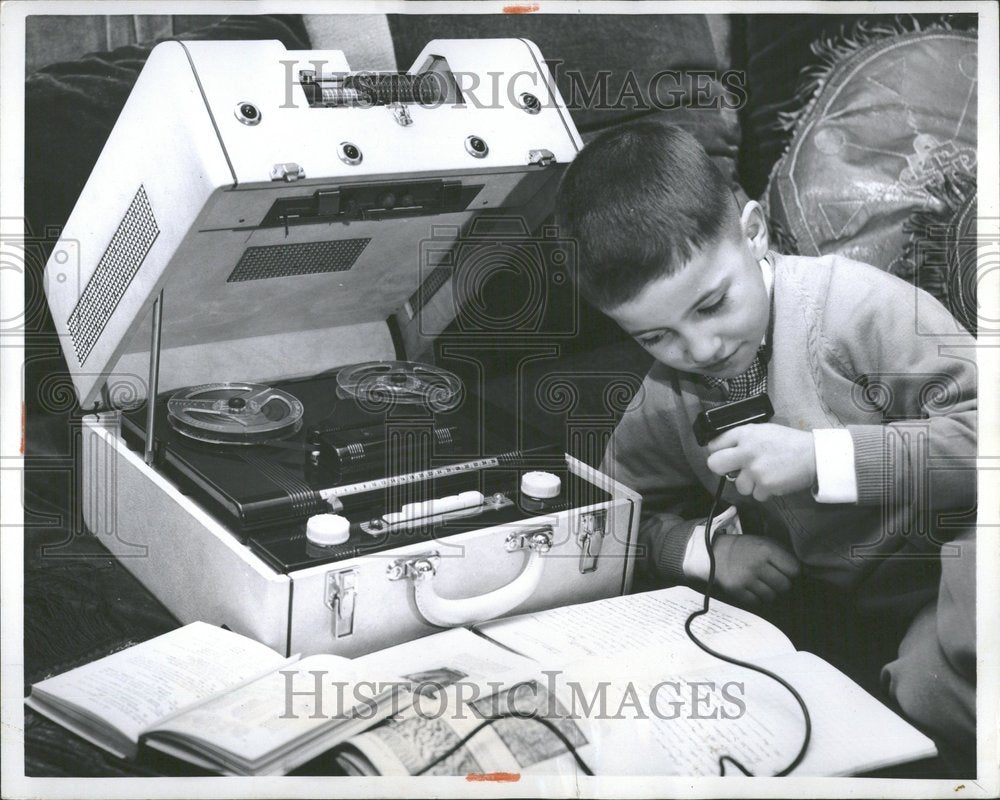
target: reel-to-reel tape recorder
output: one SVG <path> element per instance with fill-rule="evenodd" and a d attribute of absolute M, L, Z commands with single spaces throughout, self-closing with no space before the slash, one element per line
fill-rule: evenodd
<path fill-rule="evenodd" d="M 169 42 L 154 48 L 62 235 L 80 241 L 80 281 L 59 281 L 57 260 L 47 264 L 46 294 L 85 416 L 81 459 L 83 514 L 88 527 L 180 620 L 220 623 L 286 652 L 360 654 L 455 625 L 622 593 L 630 585 L 639 496 L 535 435 L 526 421 L 506 418 L 450 371 L 413 360 L 455 315 L 460 302 L 447 257 L 423 265 L 421 244 L 432 237 L 439 257 L 466 234 L 482 212 L 508 217 L 530 232 L 547 214 L 558 177 L 582 144 L 536 47 L 525 40 L 432 41 L 407 75 L 449 74 L 447 102 L 424 106 L 415 97 L 340 104 L 314 87 L 370 85 L 335 79 L 350 72 L 340 51 L 288 52 L 278 42 Z M 506 74 L 511 84 L 490 106 L 474 102 L 459 91 L 462 76 L 483 87 Z M 144 405 L 117 410 L 110 385 L 126 381 Z M 148 125 L 152 110 L 172 112 L 171 124 Z"/>
<path fill-rule="evenodd" d="M 473 403 L 463 404 L 464 389 L 459 377 L 441 368 L 413 362 L 380 361 L 348 366 L 323 375 L 283 382 L 277 386 L 235 382 L 202 385 L 176 390 L 158 404 L 157 462 L 165 475 L 192 489 L 204 507 L 234 532 L 236 537 L 277 570 L 285 571 L 381 552 L 418 541 L 431 541 L 486 525 L 515 523 L 527 514 L 553 513 L 612 499 L 610 494 L 567 472 L 564 453 L 522 425 L 520 449 L 510 450 L 509 436 L 515 422 L 494 408 L 483 421 Z M 138 452 L 146 446 L 145 409 L 122 415 L 125 441 Z M 345 522 L 337 541 L 316 529 L 332 524 L 331 515 Z M 552 476 L 541 492 L 522 480 L 525 473 Z"/>

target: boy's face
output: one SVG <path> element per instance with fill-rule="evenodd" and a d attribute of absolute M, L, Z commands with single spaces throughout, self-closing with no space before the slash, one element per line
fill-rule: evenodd
<path fill-rule="evenodd" d="M 750 366 L 768 327 L 770 305 L 759 262 L 767 252 L 767 234 L 763 214 L 758 204 L 752 201 L 743 209 L 739 231 L 732 230 L 693 254 L 690 260 L 674 274 L 654 280 L 633 300 L 605 312 L 631 335 L 658 361 L 676 370 L 717 378 L 729 378 L 740 374 Z"/>

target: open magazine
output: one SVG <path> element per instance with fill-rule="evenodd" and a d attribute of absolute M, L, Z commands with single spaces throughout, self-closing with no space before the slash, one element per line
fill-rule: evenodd
<path fill-rule="evenodd" d="M 337 760 L 347 774 L 372 775 L 511 773 L 546 774 L 578 772 L 580 768 L 559 737 L 533 717 L 543 716 L 555 724 L 595 775 L 720 775 L 720 755 L 737 759 L 756 775 L 773 775 L 792 761 L 802 742 L 804 723 L 800 708 L 788 691 L 767 676 L 714 659 L 694 645 L 684 633 L 684 619 L 703 603 L 700 595 L 684 586 L 565 607 L 481 625 L 476 630 L 500 649 L 509 648 L 537 661 L 537 673 L 524 683 L 479 696 L 456 685 L 445 688 L 438 708 L 447 708 L 449 713 L 427 713 L 423 703 L 414 704 L 338 748 Z M 802 694 L 812 717 L 812 742 L 795 775 L 848 775 L 936 755 L 933 742 L 822 659 L 796 650 L 778 628 L 750 613 L 715 600 L 709 615 L 696 619 L 693 631 L 711 648 L 766 667 L 789 681 Z M 506 714 L 518 714 L 495 720 L 443 761 L 436 761 L 485 720 Z"/>

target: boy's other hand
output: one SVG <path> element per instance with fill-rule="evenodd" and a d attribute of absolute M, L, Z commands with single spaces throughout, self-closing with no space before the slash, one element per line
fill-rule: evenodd
<path fill-rule="evenodd" d="M 772 423 L 746 425 L 728 430 L 711 441 L 707 446 L 710 453 L 706 465 L 718 476 L 737 473 L 734 481 L 735 487 L 742 495 L 750 495 L 762 502 L 775 495 L 783 495 L 811 487 L 816 479 L 815 449 L 812 433 Z"/>
<path fill-rule="evenodd" d="M 791 586 L 791 580 L 798 575 L 799 565 L 795 557 L 780 545 L 764 537 L 749 535 L 720 534 L 715 537 L 713 549 L 716 555 L 716 581 L 734 600 L 753 605 L 773 601 L 779 593 L 785 593 Z"/>

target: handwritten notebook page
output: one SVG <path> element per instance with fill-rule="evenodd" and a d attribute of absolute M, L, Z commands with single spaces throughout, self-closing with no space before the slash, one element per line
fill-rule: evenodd
<path fill-rule="evenodd" d="M 691 612 L 702 607 L 702 595 L 687 587 L 673 587 L 665 590 L 617 597 L 529 614 L 476 626 L 488 638 L 547 665 L 567 664 L 589 658 L 620 658 L 627 653 L 637 654 L 652 651 L 660 658 L 670 660 L 673 669 L 713 660 L 689 640 L 684 629 L 684 622 Z M 758 657 L 794 651 L 791 641 L 776 627 L 753 614 L 714 600 L 709 615 L 697 619 L 692 627 L 698 637 L 714 648 L 724 652 Z"/>
<path fill-rule="evenodd" d="M 590 716 L 588 730 L 594 741 L 595 765 L 599 774 L 719 776 L 719 758 L 724 754 L 736 759 L 757 776 L 773 775 L 791 763 L 803 742 L 804 717 L 792 694 L 770 677 L 718 661 L 718 667 L 672 676 L 657 674 L 617 677 L 602 672 L 580 677 L 578 692 L 588 692 L 601 680 L 616 687 L 606 691 L 608 714 Z M 812 737 L 804 759 L 792 774 L 799 776 L 826 776 L 847 775 L 935 755 L 933 742 L 821 658 L 801 651 L 762 660 L 761 665 L 783 677 L 799 691 L 808 707 L 812 723 Z M 637 703 L 622 704 L 627 688 Z M 740 774 L 735 766 L 726 763 L 726 775 Z"/>

